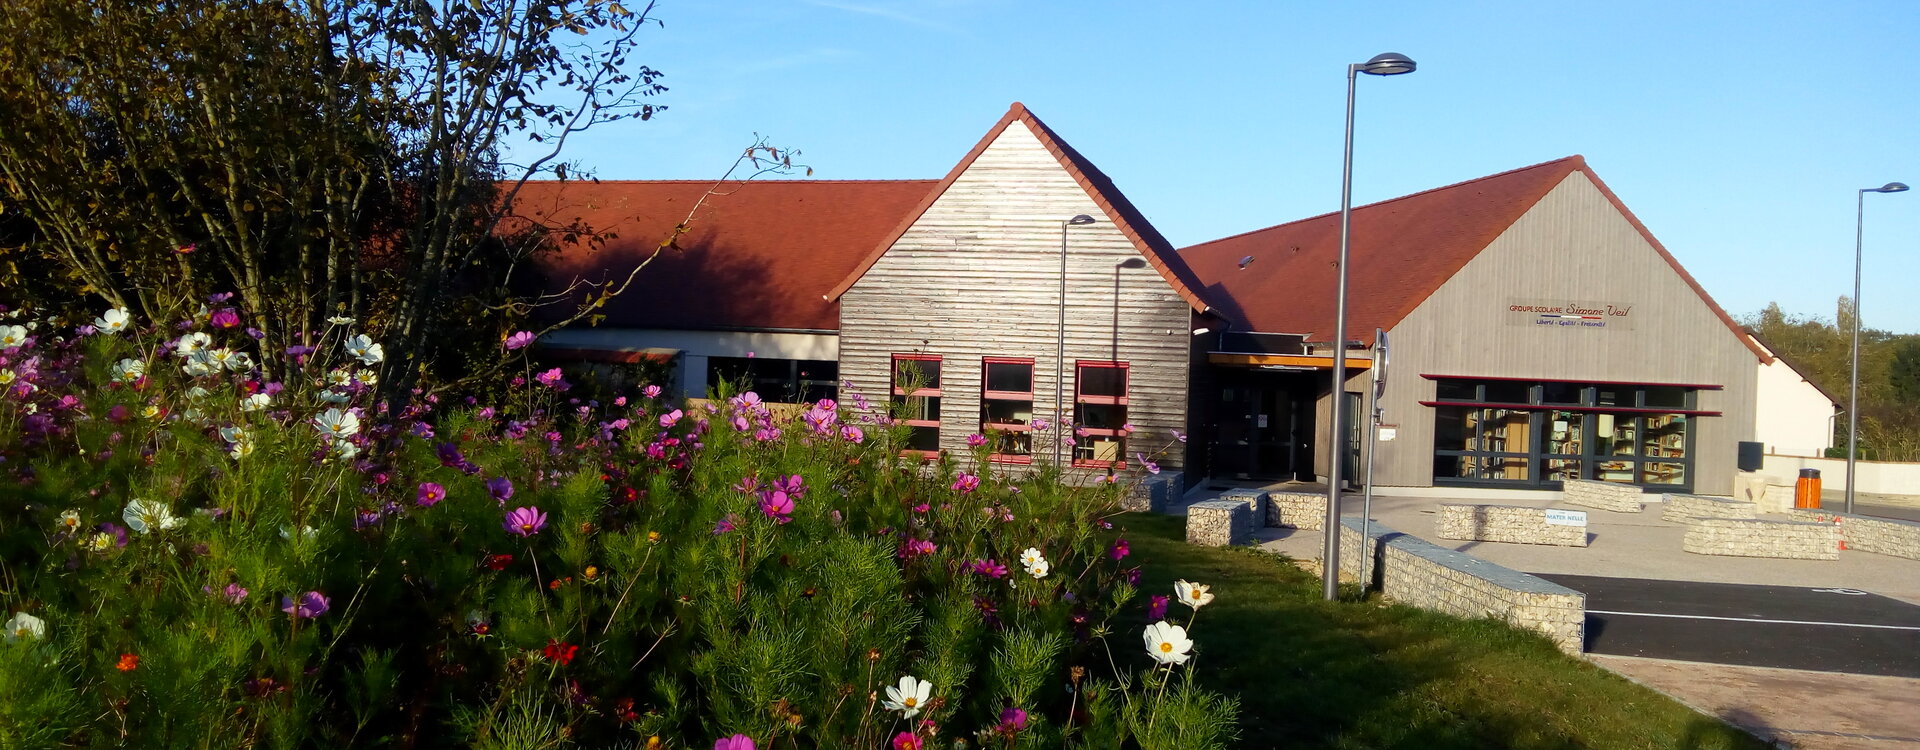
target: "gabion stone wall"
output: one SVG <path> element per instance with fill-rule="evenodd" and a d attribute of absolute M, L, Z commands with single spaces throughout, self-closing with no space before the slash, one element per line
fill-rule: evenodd
<path fill-rule="evenodd" d="M 1246 503 L 1232 500 L 1212 500 L 1190 504 L 1187 509 L 1187 543 L 1205 546 L 1233 546 L 1251 541 L 1253 530 L 1252 508 Z"/>
<path fill-rule="evenodd" d="M 1847 549 L 1910 559 L 1920 560 L 1920 523 L 1901 520 L 1870 517 L 1822 510 L 1800 509 L 1791 512 L 1796 519 L 1835 525 Z"/>
<path fill-rule="evenodd" d="M 1683 523 L 1690 518 L 1720 518 L 1753 519 L 1758 517 L 1758 508 L 1755 502 L 1731 498 L 1671 493 L 1663 495 L 1662 519 L 1667 521 Z"/>
<path fill-rule="evenodd" d="M 1456 504 L 1441 504 L 1436 522 L 1436 535 L 1444 539 L 1585 547 L 1588 543 L 1585 513 L 1577 511 L 1551 511 L 1547 509 L 1518 506 Z M 1569 517 L 1577 518 L 1577 523 L 1570 522 Z"/>
<path fill-rule="evenodd" d="M 1617 512 L 1639 513 L 1643 507 L 1643 493 L 1638 486 L 1587 480 L 1566 480 L 1563 484 L 1564 499 L 1567 503 Z"/>
<path fill-rule="evenodd" d="M 1736 519 L 1701 518 L 1689 520 L 1682 544 L 1685 551 L 1706 555 L 1820 560 L 1837 560 L 1840 540 L 1839 528 L 1830 523 Z"/>
<path fill-rule="evenodd" d="M 1390 601 L 1464 617 L 1491 617 L 1544 634 L 1566 653 L 1578 654 L 1584 651 L 1585 595 L 1537 577 L 1484 561 L 1372 523 L 1368 533 L 1371 541 L 1362 548 L 1358 518 L 1343 518 L 1341 533 L 1341 570 L 1358 575 L 1363 554 L 1378 552 L 1373 568 L 1383 593 Z"/>
<path fill-rule="evenodd" d="M 1325 521 L 1327 497 L 1324 493 L 1268 492 L 1267 497 L 1267 514 L 1265 520 L 1266 526 L 1293 528 L 1307 530 L 1323 530 Z"/>

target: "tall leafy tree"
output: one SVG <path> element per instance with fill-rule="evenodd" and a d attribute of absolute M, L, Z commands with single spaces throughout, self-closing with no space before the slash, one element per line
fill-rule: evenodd
<path fill-rule="evenodd" d="M 386 342 L 388 388 L 400 393 L 451 344 L 498 335 L 500 311 L 523 309 L 509 302 L 512 273 L 540 243 L 499 241 L 496 234 L 526 178 L 570 175 L 563 154 L 571 136 L 606 122 L 657 113 L 646 98 L 662 90 L 658 71 L 631 62 L 652 5 L 636 11 L 610 0 L 106 0 L 16 0 L 0 19 L 0 146 L 0 239 L 10 240 L 0 272 L 55 283 L 157 319 L 195 312 L 194 295 L 233 289 L 271 357 L 339 315 L 354 317 Z M 523 165 L 504 162 L 502 143 L 516 136 L 544 147 Z"/>

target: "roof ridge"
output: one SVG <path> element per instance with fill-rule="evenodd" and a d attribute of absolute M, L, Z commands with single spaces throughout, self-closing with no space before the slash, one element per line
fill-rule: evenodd
<path fill-rule="evenodd" d="M 1426 195 L 1566 162 L 1574 164 L 1568 172 L 1584 170 L 1587 166 L 1583 155 L 1575 154 L 1564 157 L 1435 187 L 1370 203 L 1351 207 L 1353 211 L 1385 205 Z M 1338 215 L 1341 211 L 1335 210 L 1282 223 L 1254 229 L 1190 245 L 1180 251 L 1243 237 L 1250 235 Z"/>

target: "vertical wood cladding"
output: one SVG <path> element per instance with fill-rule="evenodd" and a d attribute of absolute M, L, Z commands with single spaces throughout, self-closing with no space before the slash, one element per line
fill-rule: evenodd
<path fill-rule="evenodd" d="M 1154 268 L 1122 269 L 1118 265 L 1141 254 L 1023 122 L 1012 122 L 840 300 L 840 375 L 878 403 L 888 394 L 891 354 L 919 352 L 943 356 L 940 447 L 958 453 L 965 451 L 964 436 L 978 431 L 983 357 L 1031 357 L 1034 361 L 1034 414 L 1051 419 L 1054 401 L 1062 223 L 1079 213 L 1095 217 L 1095 224 L 1068 227 L 1064 405 L 1068 420 L 1072 419 L 1075 360 L 1122 360 L 1130 363 L 1128 420 L 1137 427 L 1127 449 L 1151 452 L 1172 441 L 1172 430 L 1186 431 L 1189 307 Z M 1172 469 L 1184 465 L 1178 443 L 1160 463 Z"/>

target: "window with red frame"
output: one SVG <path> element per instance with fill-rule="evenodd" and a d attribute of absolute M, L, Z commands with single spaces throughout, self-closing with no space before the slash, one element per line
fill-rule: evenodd
<path fill-rule="evenodd" d="M 1082 466 L 1115 467 L 1124 465 L 1124 443 L 1128 404 L 1128 364 L 1124 362 L 1077 361 L 1075 371 L 1075 411 L 1073 464 Z"/>
<path fill-rule="evenodd" d="M 1018 463 L 1030 462 L 1032 444 L 1030 423 L 1033 417 L 1034 387 L 1034 360 L 1030 358 L 987 357 L 983 359 L 981 415 L 981 432 L 993 439 L 991 460 Z"/>
<path fill-rule="evenodd" d="M 897 416 L 911 427 L 905 450 L 931 454 L 939 451 L 942 358 L 938 355 L 914 354 L 893 354 L 892 392 Z"/>

